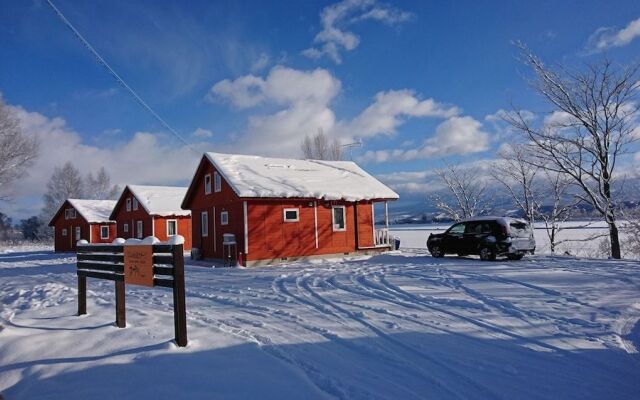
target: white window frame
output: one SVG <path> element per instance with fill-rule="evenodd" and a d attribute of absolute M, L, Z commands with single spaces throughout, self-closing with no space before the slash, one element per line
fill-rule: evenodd
<path fill-rule="evenodd" d="M 126 211 L 129 212 L 130 212 L 132 208 L 131 205 L 131 198 L 127 198 L 126 201 Z"/>
<path fill-rule="evenodd" d="M 101 225 L 100 228 L 100 238 L 103 239 L 108 239 L 109 237 L 109 226 L 107 225 Z M 106 228 L 107 235 L 105 237 L 103 234 L 103 230 Z"/>
<path fill-rule="evenodd" d="M 62 230 L 62 236 L 67 236 L 67 230 L 68 229 L 64 228 Z"/>
<path fill-rule="evenodd" d="M 132 209 L 135 210 L 133 211 L 138 210 L 138 206 L 139 202 L 138 202 L 137 198 L 134 197 L 132 200 Z"/>
<path fill-rule="evenodd" d="M 143 222 L 142 220 L 138 220 L 137 222 L 136 220 L 136 236 L 138 239 L 142 239 L 143 237 L 144 227 Z"/>
<path fill-rule="evenodd" d="M 220 224 L 223 225 L 228 225 L 229 223 L 229 215 L 228 211 L 222 211 L 220 214 Z"/>
<path fill-rule="evenodd" d="M 128 233 L 129 231 L 129 225 L 128 223 L 124 223 L 123 226 L 123 232 Z"/>
<path fill-rule="evenodd" d="M 65 220 L 68 220 L 69 218 L 69 209 L 65 209 Z"/>
<path fill-rule="evenodd" d="M 214 173 L 214 191 L 217 192 L 221 192 L 221 185 L 222 181 L 221 176 L 217 171 L 215 172 Z"/>
<path fill-rule="evenodd" d="M 205 194 L 211 194 L 212 192 L 212 179 L 211 174 L 206 174 L 204 178 L 204 188 Z"/>
<path fill-rule="evenodd" d="M 80 228 L 79 226 L 75 228 L 75 240 L 77 241 L 81 240 L 81 226 Z"/>
<path fill-rule="evenodd" d="M 74 209 L 70 209 L 70 215 L 71 219 L 75 219 L 77 216 L 76 210 Z"/>
<path fill-rule="evenodd" d="M 208 232 L 209 234 L 208 227 L 209 229 L 208 216 L 208 212 L 206 211 L 202 211 L 204 212 L 201 212 L 200 222 L 201 228 L 201 236 L 204 237 L 208 237 Z"/>
<path fill-rule="evenodd" d="M 283 221 L 286 222 L 297 222 L 301 221 L 299 216 L 300 212 L 299 208 L 284 208 L 283 211 Z M 288 219 L 287 216 L 287 212 L 295 212 L 295 219 Z"/>
<path fill-rule="evenodd" d="M 75 213 L 75 209 L 71 208 L 67 209 L 65 209 L 65 219 L 75 219 L 76 217 Z"/>
<path fill-rule="evenodd" d="M 178 220 L 176 219 L 171 219 L 166 221 L 166 233 L 167 237 L 175 236 L 178 235 Z M 170 234 L 169 231 L 169 226 L 171 223 L 175 224 L 174 234 Z"/>
<path fill-rule="evenodd" d="M 347 227 L 346 214 L 346 209 L 344 205 L 335 205 L 337 206 L 332 206 L 332 227 L 333 231 L 346 231 Z M 342 228 L 336 227 L 335 216 L 335 209 L 342 209 L 343 217 L 343 224 L 344 226 Z"/>

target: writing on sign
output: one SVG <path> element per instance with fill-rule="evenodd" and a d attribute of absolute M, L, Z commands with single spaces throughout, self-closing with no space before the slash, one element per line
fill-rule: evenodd
<path fill-rule="evenodd" d="M 154 285 L 153 280 L 154 276 L 153 271 L 153 245 L 133 245 L 131 246 L 124 246 L 124 267 L 125 283 L 128 284 L 139 285 L 153 287 Z"/>

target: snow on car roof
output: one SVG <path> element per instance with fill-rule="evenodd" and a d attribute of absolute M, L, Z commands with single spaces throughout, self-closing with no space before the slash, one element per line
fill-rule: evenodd
<path fill-rule="evenodd" d="M 112 222 L 109 217 L 116 204 L 116 200 L 98 200 L 76 199 L 68 199 L 68 201 L 88 223 L 101 223 Z"/>
<path fill-rule="evenodd" d="M 187 216 L 191 214 L 189 210 L 182 210 L 181 203 L 187 191 L 187 187 L 155 186 L 127 185 L 129 190 L 138 200 L 142 206 L 150 215 L 165 216 Z"/>
<path fill-rule="evenodd" d="M 398 199 L 399 195 L 366 172 L 353 162 L 347 161 L 306 160 L 262 157 L 258 156 L 214 153 L 209 152 L 204 154 L 230 185 L 239 197 L 260 198 L 312 198 L 330 200 L 339 200 L 354 201 L 376 199 Z"/>
<path fill-rule="evenodd" d="M 490 221 L 499 220 L 505 223 L 509 222 L 510 221 L 514 221 L 527 223 L 527 221 L 523 220 L 523 219 L 511 217 L 489 216 L 481 216 L 479 217 L 470 217 L 462 220 L 459 222 L 481 221 Z"/>

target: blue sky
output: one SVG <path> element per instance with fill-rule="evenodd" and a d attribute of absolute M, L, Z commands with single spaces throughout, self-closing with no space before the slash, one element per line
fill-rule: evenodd
<path fill-rule="evenodd" d="M 548 110 L 531 92 L 522 78 L 528 73 L 511 41 L 520 39 L 547 62 L 577 65 L 605 55 L 620 63 L 637 60 L 640 53 L 640 2 L 574 1 L 503 2 L 475 1 L 440 2 L 324 1 L 224 2 L 204 1 L 58 1 L 54 3 L 138 94 L 193 145 L 186 147 L 173 137 L 123 90 L 42 1 L 4 1 L 0 7 L 0 91 L 29 134 L 39 135 L 44 143 L 39 161 L 24 185 L 15 189 L 15 203 L 2 206 L 18 217 L 37 212 L 45 184 L 54 166 L 70 160 L 87 172 L 104 165 L 118 183 L 186 184 L 202 150 L 298 157 L 301 138 L 320 129 L 345 141 L 361 139 L 364 147 L 353 151 L 353 158 L 409 199 L 422 198 L 431 184 L 425 173 L 446 161 L 472 163 L 493 158 L 505 138 L 489 117 L 513 102 L 534 112 Z"/>

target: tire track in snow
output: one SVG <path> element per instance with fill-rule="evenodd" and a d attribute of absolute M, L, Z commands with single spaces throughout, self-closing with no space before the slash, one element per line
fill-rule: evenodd
<path fill-rule="evenodd" d="M 409 355 L 404 357 L 405 361 L 419 371 L 424 371 L 425 374 L 424 378 L 429 378 L 439 387 L 446 392 L 459 398 L 468 398 L 468 394 L 458 392 L 457 388 L 451 388 L 446 383 L 448 377 L 438 378 L 433 375 L 434 369 L 426 370 L 419 365 L 411 361 L 411 356 L 416 355 L 452 375 L 469 384 L 482 393 L 482 398 L 501 398 L 489 389 L 432 357 L 393 338 L 371 323 L 365 320 L 362 314 L 353 312 L 342 307 L 320 295 L 308 285 L 307 281 L 303 279 L 301 286 L 309 292 L 314 297 L 323 303 L 335 309 L 368 329 L 382 339 L 392 344 L 403 353 Z"/>

